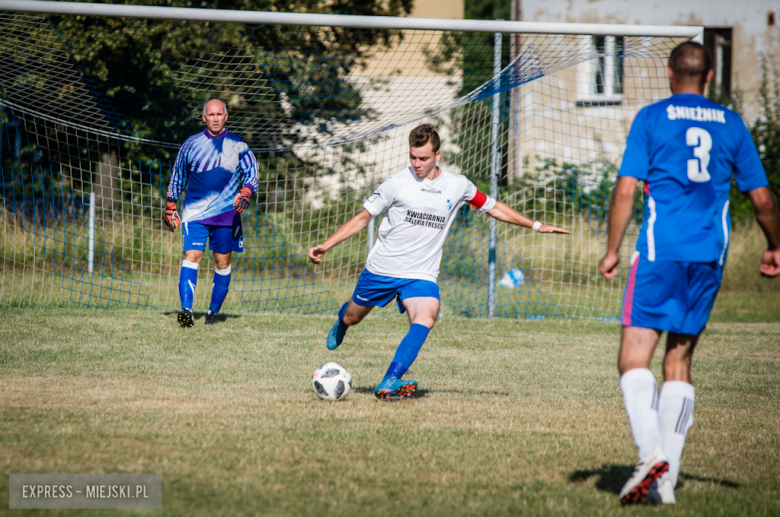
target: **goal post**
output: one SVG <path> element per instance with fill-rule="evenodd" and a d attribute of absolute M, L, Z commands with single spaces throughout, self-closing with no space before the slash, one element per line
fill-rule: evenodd
<path fill-rule="evenodd" d="M 432 122 L 442 135 L 443 169 L 468 176 L 478 187 L 535 219 L 572 229 L 572 237 L 542 236 L 460 208 L 445 246 L 439 281 L 444 315 L 465 316 L 617 318 L 626 273 L 610 281 L 599 277 L 595 266 L 606 242 L 606 210 L 630 123 L 638 108 L 667 96 L 666 61 L 672 48 L 681 41 L 701 38 L 702 28 L 458 20 L 260 12 L 67 2 L 0 0 L 0 163 L 2 170 L 0 221 L 0 305 L 24 307 L 124 307 L 177 308 L 181 237 L 162 228 L 163 199 L 179 145 L 203 127 L 199 120 L 204 100 L 221 97 L 229 107 L 228 128 L 246 140 L 259 161 L 260 187 L 244 217 L 244 252 L 233 256 L 233 283 L 224 310 L 332 313 L 349 297 L 380 223 L 329 252 L 321 266 L 310 265 L 305 254 L 361 208 L 362 203 L 384 178 L 407 165 L 409 131 L 419 123 Z M 195 310 L 207 307 L 214 267 L 207 252 L 201 265 Z M 622 252 L 626 265 L 642 215 L 637 209 Z M 521 36 L 507 53 L 509 35 Z"/>

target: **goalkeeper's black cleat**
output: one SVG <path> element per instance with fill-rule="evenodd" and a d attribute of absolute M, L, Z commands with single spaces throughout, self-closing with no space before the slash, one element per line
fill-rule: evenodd
<path fill-rule="evenodd" d="M 218 319 L 217 314 L 210 311 L 209 311 L 206 317 L 205 322 L 206 325 L 214 325 L 218 323 Z"/>
<path fill-rule="evenodd" d="M 193 327 L 194 323 L 193 315 L 191 311 L 185 309 L 181 311 L 178 315 L 178 321 L 182 327 Z"/>

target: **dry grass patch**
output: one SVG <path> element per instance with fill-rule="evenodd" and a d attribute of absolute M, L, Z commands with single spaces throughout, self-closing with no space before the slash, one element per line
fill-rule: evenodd
<path fill-rule="evenodd" d="M 164 515 L 463 515 L 624 515 L 616 494 L 632 469 L 635 452 L 622 406 L 615 365 L 619 327 L 613 323 L 544 320 L 538 321 L 444 319 L 436 326 L 413 368 L 421 389 L 417 398 L 399 403 L 379 403 L 372 394 L 408 325 L 402 318 L 379 314 L 352 330 L 337 352 L 327 352 L 323 342 L 333 318 L 271 315 L 234 316 L 216 327 L 177 328 L 174 315 L 143 311 L 66 311 L 7 311 L 0 313 L 0 464 L 5 475 L 11 472 L 153 472 L 162 474 Z M 686 449 L 676 514 L 776 515 L 780 488 L 780 389 L 777 382 L 779 324 L 713 323 L 703 338 L 695 365 L 697 393 L 695 420 Z M 311 372 L 329 359 L 344 363 L 354 375 L 354 392 L 342 403 L 319 402 L 310 387 Z M 0 481 L 0 506 L 7 505 L 7 482 Z M 636 508 L 636 513 L 658 513 L 664 509 Z"/>

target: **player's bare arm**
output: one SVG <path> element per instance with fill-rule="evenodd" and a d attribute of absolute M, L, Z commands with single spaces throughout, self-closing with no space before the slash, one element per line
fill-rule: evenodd
<path fill-rule="evenodd" d="M 321 244 L 314 247 L 310 248 L 308 255 L 310 260 L 315 264 L 320 264 L 322 261 L 322 256 L 329 250 L 341 242 L 357 234 L 365 228 L 373 217 L 367 210 L 364 209 L 355 216 L 341 226 L 331 237 Z"/>
<path fill-rule="evenodd" d="M 771 192 L 768 187 L 761 187 L 748 192 L 755 211 L 756 218 L 766 237 L 768 245 L 768 249 L 763 254 L 760 267 L 760 271 L 763 276 L 774 277 L 780 274 L 780 218 Z"/>
<path fill-rule="evenodd" d="M 533 228 L 535 221 L 523 215 L 503 202 L 496 201 L 495 207 L 486 213 L 497 220 L 508 223 L 527 228 Z M 571 234 L 571 232 L 551 225 L 541 224 L 537 231 L 541 233 Z"/>
<path fill-rule="evenodd" d="M 609 279 L 615 277 L 618 271 L 617 267 L 620 262 L 619 249 L 632 214 L 636 189 L 639 180 L 631 177 L 620 177 L 614 188 L 609 212 L 608 227 L 608 236 L 607 251 L 604 257 L 599 261 L 599 271 L 603 277 Z"/>

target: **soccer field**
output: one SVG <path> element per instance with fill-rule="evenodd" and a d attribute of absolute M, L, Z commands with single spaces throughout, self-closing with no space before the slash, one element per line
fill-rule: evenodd
<path fill-rule="evenodd" d="M 535 321 L 444 319 L 438 323 L 412 369 L 421 389 L 411 401 L 379 402 L 372 394 L 408 324 L 388 310 L 351 329 L 341 349 L 328 353 L 323 342 L 334 318 L 314 316 L 232 315 L 216 327 L 204 327 L 201 314 L 193 329 L 179 329 L 173 313 L 145 311 L 55 310 L 2 310 L 0 314 L 0 454 L 0 508 L 8 508 L 8 473 L 161 473 L 163 484 L 163 510 L 135 512 L 144 515 L 342 515 L 627 515 L 616 495 L 634 467 L 635 450 L 623 408 L 615 365 L 619 327 L 616 323 L 546 320 Z M 694 377 L 697 393 L 694 425 L 688 435 L 674 515 L 776 515 L 780 514 L 780 356 L 777 294 L 765 294 L 757 305 L 769 306 L 761 323 L 739 323 L 747 299 L 724 295 L 695 356 Z M 318 401 L 311 388 L 311 372 L 329 359 L 345 364 L 353 374 L 353 393 L 342 403 Z M 45 511 L 45 515 L 111 514 L 107 511 Z M 631 514 L 663 514 L 668 509 L 639 506 Z M 658 358 L 652 368 L 660 375 Z"/>

